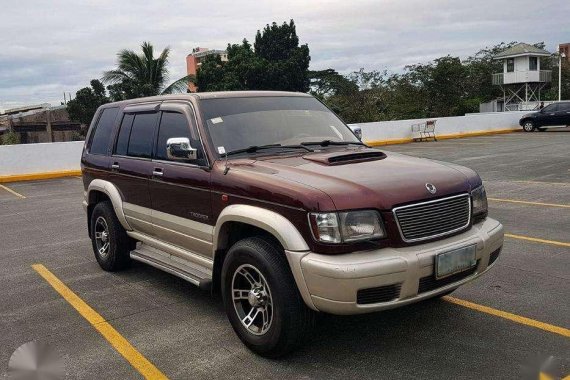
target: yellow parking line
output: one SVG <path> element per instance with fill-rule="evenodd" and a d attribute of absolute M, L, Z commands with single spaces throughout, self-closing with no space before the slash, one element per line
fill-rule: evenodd
<path fill-rule="evenodd" d="M 539 329 L 566 337 L 570 339 L 570 329 L 565 328 L 553 325 L 528 318 L 511 313 L 496 309 L 453 297 L 449 296 L 446 296 L 442 298 L 448 302 L 481 312 L 506 319 L 514 322 Z"/>
<path fill-rule="evenodd" d="M 548 203 L 538 202 L 534 202 L 518 200 L 509 199 L 497 198 L 490 198 L 489 196 L 488 200 L 499 202 L 502 202 L 515 203 L 532 205 L 543 206 L 555 207 L 564 208 L 570 208 L 570 205 L 560 204 Z"/>
<path fill-rule="evenodd" d="M 5 186 L 0 184 L 0 188 L 1 188 L 20 198 L 24 199 L 27 198 L 23 195 Z"/>
<path fill-rule="evenodd" d="M 534 242 L 547 244 L 566 247 L 570 247 L 570 243 L 543 239 L 530 237 L 521 235 L 510 234 L 506 234 L 503 236 L 516 239 L 531 241 Z"/>
<path fill-rule="evenodd" d="M 78 296 L 42 264 L 33 264 L 33 269 L 41 276 L 83 317 L 128 361 L 145 379 L 168 379 L 165 375 L 148 360 L 117 331 L 99 314 Z"/>

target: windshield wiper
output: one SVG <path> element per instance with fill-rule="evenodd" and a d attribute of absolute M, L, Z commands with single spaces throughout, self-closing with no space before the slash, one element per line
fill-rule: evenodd
<path fill-rule="evenodd" d="M 256 145 L 250 146 L 246 148 L 234 150 L 227 152 L 224 156 L 226 157 L 232 155 L 244 153 L 253 153 L 257 152 L 261 150 L 272 149 L 301 149 L 305 150 L 309 152 L 313 152 L 313 150 L 303 145 L 292 145 L 270 144 L 265 145 Z"/>
<path fill-rule="evenodd" d="M 366 146 L 364 143 L 360 142 L 339 141 L 326 140 L 321 140 L 323 141 L 303 142 L 300 144 L 304 146 L 307 145 L 319 145 L 323 147 L 329 146 L 332 145 L 338 146 L 347 145 L 357 145 Z"/>

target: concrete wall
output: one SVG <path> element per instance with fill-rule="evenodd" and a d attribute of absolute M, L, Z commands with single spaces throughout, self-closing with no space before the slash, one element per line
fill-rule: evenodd
<path fill-rule="evenodd" d="M 76 170 L 80 170 L 80 162 L 84 141 L 78 141 L 76 142 L 65 142 L 11 145 L 0 145 L 0 176 L 18 175 Z"/>
<path fill-rule="evenodd" d="M 413 136 L 411 129 L 412 124 L 424 122 L 427 120 L 437 120 L 436 129 L 436 136 L 443 138 L 449 138 L 492 133 L 503 132 L 520 129 L 518 123 L 521 116 L 529 112 L 496 112 L 494 113 L 468 114 L 464 116 L 423 119 L 403 120 L 387 121 L 355 124 L 351 126 L 357 126 L 361 128 L 364 141 L 373 145 L 378 145 L 393 142 L 404 142 L 412 140 Z"/>

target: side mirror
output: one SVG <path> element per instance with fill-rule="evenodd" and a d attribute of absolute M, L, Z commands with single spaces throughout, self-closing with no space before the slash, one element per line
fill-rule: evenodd
<path fill-rule="evenodd" d="M 360 127 L 355 127 L 353 130 L 354 133 L 359 140 L 362 140 L 362 131 Z"/>
<path fill-rule="evenodd" d="M 176 137 L 167 139 L 166 147 L 167 157 L 171 160 L 176 161 L 197 160 L 197 149 L 193 148 L 190 144 L 190 139 L 183 137 Z"/>

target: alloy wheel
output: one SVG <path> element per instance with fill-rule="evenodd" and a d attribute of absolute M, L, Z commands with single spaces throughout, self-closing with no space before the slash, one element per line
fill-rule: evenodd
<path fill-rule="evenodd" d="M 106 221 L 103 216 L 99 216 L 95 223 L 94 233 L 97 250 L 99 255 L 103 258 L 107 257 L 109 253 L 110 247 L 110 240 L 109 229 Z"/>
<path fill-rule="evenodd" d="M 243 264 L 235 270 L 232 280 L 232 298 L 235 310 L 243 326 L 251 333 L 255 335 L 263 335 L 270 329 L 273 319 L 273 305 L 271 295 L 271 291 L 265 278 L 257 268 L 249 264 Z"/>

